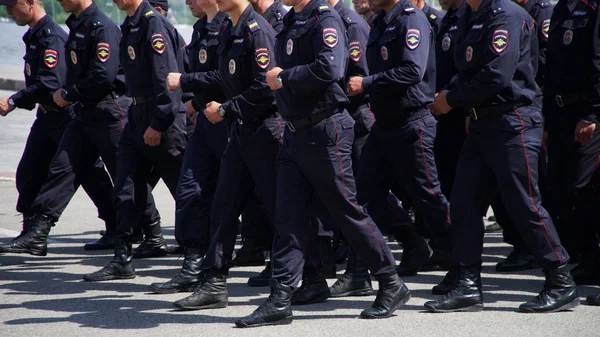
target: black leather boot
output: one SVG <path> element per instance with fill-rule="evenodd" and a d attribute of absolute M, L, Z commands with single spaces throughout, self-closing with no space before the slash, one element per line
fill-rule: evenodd
<path fill-rule="evenodd" d="M 458 282 L 454 288 L 447 294 L 437 301 L 429 301 L 424 304 L 426 310 L 430 312 L 475 312 L 483 310 L 483 300 L 481 288 L 480 268 L 465 268 L 461 267 L 459 270 L 459 275 Z"/>
<path fill-rule="evenodd" d="M 330 297 L 330 291 L 326 280 L 322 271 L 315 271 L 310 268 L 305 268 L 301 287 L 294 292 L 291 298 L 291 305 L 303 305 L 324 302 Z"/>
<path fill-rule="evenodd" d="M 209 270 L 203 279 L 201 285 L 196 288 L 192 295 L 174 302 L 174 306 L 180 309 L 189 310 L 224 308 L 228 306 L 228 295 L 226 277 L 226 272 L 214 270 Z"/>
<path fill-rule="evenodd" d="M 166 256 L 169 252 L 169 251 L 162 233 L 160 222 L 160 220 L 158 220 L 145 226 L 142 228 L 144 235 L 144 239 L 140 245 L 133 251 L 133 258 L 139 259 L 143 258 L 158 257 Z"/>
<path fill-rule="evenodd" d="M 545 269 L 546 281 L 543 289 L 536 297 L 520 306 L 519 311 L 527 313 L 546 313 L 570 310 L 580 305 L 580 301 L 576 285 L 567 269 L 567 265 L 564 264 L 556 269 Z"/>
<path fill-rule="evenodd" d="M 514 249 L 505 259 L 496 264 L 496 270 L 500 272 L 509 272 L 527 270 L 531 269 L 535 269 L 539 267 L 536 262 L 534 254 L 529 253 L 525 253 L 518 250 Z"/>
<path fill-rule="evenodd" d="M 598 295 L 591 295 L 587 297 L 586 301 L 588 305 L 600 306 L 600 294 L 596 294 Z"/>
<path fill-rule="evenodd" d="M 450 267 L 449 271 L 445 276 L 442 282 L 432 288 L 432 293 L 436 295 L 444 295 L 448 293 L 457 285 L 459 278 L 459 267 Z"/>
<path fill-rule="evenodd" d="M 36 214 L 32 216 L 24 217 L 22 232 L 8 244 L 0 244 L 0 253 L 25 253 L 37 256 L 47 256 L 47 240 L 51 227 L 54 226 L 56 220 L 42 214 Z"/>
<path fill-rule="evenodd" d="M 361 314 L 361 318 L 369 319 L 380 318 L 386 318 L 391 316 L 393 312 L 406 303 L 411 297 L 410 293 L 403 281 L 397 274 L 395 270 L 386 275 L 380 275 L 376 277 L 379 283 L 379 289 L 375 300 L 371 307 L 362 311 Z"/>
<path fill-rule="evenodd" d="M 330 288 L 330 296 L 333 297 L 358 296 L 369 296 L 374 294 L 371 283 L 369 272 L 360 259 L 356 257 L 355 253 L 352 250 L 348 255 L 348 261 L 346 271 Z"/>
<path fill-rule="evenodd" d="M 98 239 L 98 240 L 86 243 L 83 248 L 88 251 L 99 250 L 103 250 L 114 249 L 115 245 L 115 238 L 114 233 L 106 232 Z"/>
<path fill-rule="evenodd" d="M 255 310 L 252 314 L 240 319 L 235 322 L 236 327 L 243 328 L 256 327 L 270 325 L 280 325 L 291 324 L 293 319 L 291 305 L 292 289 L 288 286 L 282 284 L 278 281 L 273 279 L 271 282 L 271 293 L 267 300 Z"/>
<path fill-rule="evenodd" d="M 244 239 L 242 246 L 237 252 L 236 250 L 235 256 L 232 262 L 233 266 L 265 266 L 265 259 L 263 247 L 259 244 L 257 239 L 252 237 L 248 238 Z"/>
<path fill-rule="evenodd" d="M 413 276 L 417 274 L 418 272 L 426 263 L 430 259 L 432 252 L 428 244 L 424 238 L 415 231 L 414 227 L 408 227 L 410 228 L 397 229 L 394 235 L 396 239 L 402 243 L 403 247 L 403 251 L 400 265 L 395 268 L 400 277 Z M 397 233 L 401 231 L 403 233 Z"/>
<path fill-rule="evenodd" d="M 175 275 L 172 279 L 164 283 L 154 283 L 150 285 L 151 291 L 155 293 L 166 294 L 181 292 L 192 292 L 199 286 L 199 280 L 200 268 L 204 255 L 200 249 L 186 248 L 184 254 L 184 259 L 182 267 L 179 273 Z"/>
<path fill-rule="evenodd" d="M 113 260 L 108 265 L 96 272 L 84 275 L 83 278 L 86 281 L 104 281 L 118 279 L 131 279 L 136 277 L 135 270 L 133 265 L 131 253 L 131 242 L 127 242 L 123 240 L 116 240 L 115 244 Z"/>
<path fill-rule="evenodd" d="M 254 287 L 265 287 L 269 286 L 271 277 L 272 275 L 272 267 L 271 262 L 267 262 L 267 264 L 264 270 L 258 275 L 250 277 L 247 282 L 249 286 Z"/>

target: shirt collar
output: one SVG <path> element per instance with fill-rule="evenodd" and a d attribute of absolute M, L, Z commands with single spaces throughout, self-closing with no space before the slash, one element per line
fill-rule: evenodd
<path fill-rule="evenodd" d="M 95 13 L 97 9 L 97 5 L 93 1 L 90 6 L 83 11 L 79 17 L 76 17 L 75 14 L 71 14 L 67 20 L 66 19 L 66 24 L 71 30 L 76 28 L 86 20 L 87 18 Z"/>
<path fill-rule="evenodd" d="M 308 19 L 316 8 L 323 3 L 322 0 L 311 0 L 300 13 L 295 13 L 295 10 L 292 8 L 288 13 L 289 17 L 295 20 L 299 20 L 302 21 Z"/>
<path fill-rule="evenodd" d="M 345 6 L 343 0 L 339 0 L 334 7 L 335 10 L 339 13 Z"/>
<path fill-rule="evenodd" d="M 470 7 L 468 10 L 470 14 L 470 22 L 476 22 L 483 21 L 481 20 L 487 16 L 485 15 L 489 15 L 490 9 L 492 4 L 492 0 L 482 0 L 481 4 L 478 9 L 478 10 L 474 12 Z"/>
<path fill-rule="evenodd" d="M 271 6 L 269 6 L 263 15 L 263 17 L 268 18 L 272 18 L 270 17 L 275 16 L 276 11 L 280 9 L 282 6 L 280 2 L 279 1 L 275 1 Z"/>
<path fill-rule="evenodd" d="M 147 13 L 149 16 L 151 11 L 154 15 L 161 15 L 146 1 L 142 1 L 138 8 L 134 14 L 133 16 L 128 16 L 125 21 L 126 24 L 133 27 L 138 26 L 142 17 L 146 16 Z"/>
<path fill-rule="evenodd" d="M 252 6 L 249 3 L 246 8 L 240 17 L 240 18 L 236 26 L 235 26 L 231 35 L 238 36 L 238 37 L 243 36 L 245 30 L 248 22 L 254 13 Z"/>
<path fill-rule="evenodd" d="M 210 23 L 207 23 L 205 28 L 209 30 L 210 31 L 219 31 L 222 25 L 228 17 L 227 13 L 221 12 L 217 12 L 217 13 L 213 19 Z"/>
<path fill-rule="evenodd" d="M 385 13 L 385 17 L 384 15 L 383 20 L 387 26 L 388 25 L 389 25 L 392 21 L 400 12 L 401 11 L 408 6 L 409 7 L 413 7 L 412 5 L 408 3 L 408 0 L 400 0 L 393 6 L 389 13 Z"/>
<path fill-rule="evenodd" d="M 52 21 L 51 17 L 49 15 L 45 15 L 43 18 L 38 21 L 34 27 L 29 29 L 25 34 L 22 39 L 26 42 L 30 40 L 32 36 L 36 34 Z"/>

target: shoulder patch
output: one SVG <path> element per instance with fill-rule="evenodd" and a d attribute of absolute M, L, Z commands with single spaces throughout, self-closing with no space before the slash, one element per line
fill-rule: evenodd
<path fill-rule="evenodd" d="M 58 52 L 52 49 L 48 49 L 44 51 L 44 62 L 46 66 L 50 69 L 54 68 L 58 63 Z"/>
<path fill-rule="evenodd" d="M 266 48 L 259 48 L 255 50 L 255 57 L 257 65 L 262 69 L 265 69 L 269 66 L 270 62 L 270 57 L 269 50 Z"/>
<path fill-rule="evenodd" d="M 359 41 L 355 41 L 350 43 L 349 48 L 349 56 L 352 61 L 357 62 L 359 61 L 362 55 L 362 49 Z"/>
<path fill-rule="evenodd" d="M 547 38 L 549 37 L 550 19 L 547 19 L 542 22 L 542 33 L 545 38 Z"/>
<path fill-rule="evenodd" d="M 504 12 L 504 9 L 500 0 L 494 0 L 491 5 L 492 13 L 492 15 L 496 15 L 501 13 Z"/>
<path fill-rule="evenodd" d="M 326 46 L 333 48 L 337 45 L 338 41 L 338 34 L 336 29 L 334 28 L 324 28 L 322 34 L 323 40 Z"/>
<path fill-rule="evenodd" d="M 509 40 L 509 34 L 508 30 L 502 30 L 498 29 L 494 31 L 492 40 L 492 44 L 493 48 L 497 53 L 501 53 L 502 52 L 507 48 Z"/>
<path fill-rule="evenodd" d="M 420 30 L 416 29 L 408 29 L 407 33 L 406 34 L 406 44 L 409 49 L 412 50 L 416 49 L 420 43 Z"/>
<path fill-rule="evenodd" d="M 157 33 L 152 35 L 151 40 L 151 44 L 153 49 L 159 54 L 163 54 L 166 48 L 166 41 L 163 35 L 159 33 Z"/>
<path fill-rule="evenodd" d="M 259 24 L 256 22 L 257 21 L 253 19 L 248 21 L 248 26 L 250 30 L 251 33 L 253 33 L 259 30 L 260 30 Z"/>
<path fill-rule="evenodd" d="M 100 61 L 104 63 L 105 62 L 109 60 L 110 56 L 110 44 L 106 43 L 98 43 L 97 48 L 97 56 Z"/>

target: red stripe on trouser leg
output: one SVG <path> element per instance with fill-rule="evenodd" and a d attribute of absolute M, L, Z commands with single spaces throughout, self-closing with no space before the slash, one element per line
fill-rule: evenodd
<path fill-rule="evenodd" d="M 428 187 L 431 193 L 442 210 L 443 210 L 447 220 L 449 222 L 451 221 L 450 217 L 445 207 L 443 207 L 434 191 L 433 192 L 433 187 L 431 182 L 429 170 L 427 163 L 427 160 L 425 154 L 423 142 L 423 129 L 420 119 L 418 122 L 420 130 L 419 138 L 420 140 L 421 151 L 423 158 L 423 164 L 425 168 L 428 182 Z"/>
<path fill-rule="evenodd" d="M 338 147 L 339 135 L 337 128 L 337 124 L 332 116 L 330 117 L 334 125 L 336 133 L 336 140 L 335 145 L 339 163 L 341 176 L 342 180 L 342 185 L 344 193 L 345 199 L 353 206 L 362 222 L 365 224 L 371 233 L 371 234 L 378 244 L 383 254 L 388 261 L 391 267 L 395 267 L 395 262 L 390 261 L 382 244 L 373 231 L 373 230 L 366 220 L 362 218 L 361 213 L 357 206 L 350 202 L 348 196 L 345 185 L 345 177 L 342 163 L 341 154 Z"/>
<path fill-rule="evenodd" d="M 525 126 L 521 116 L 517 110 L 513 110 L 519 118 L 522 128 L 520 132 L 523 148 L 524 155 L 527 169 L 529 196 L 532 206 L 536 212 L 542 225 L 553 250 L 559 260 L 560 264 L 563 264 L 563 260 L 558 253 L 554 248 L 554 243 L 551 237 L 546 225 L 543 220 L 541 214 L 539 210 L 535 205 L 533 198 L 531 179 L 530 165 L 528 160 L 527 153 L 524 136 L 524 130 Z"/>

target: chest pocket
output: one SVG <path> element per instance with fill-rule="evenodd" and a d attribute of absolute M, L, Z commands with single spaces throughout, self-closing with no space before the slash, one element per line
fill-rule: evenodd
<path fill-rule="evenodd" d="M 589 18 L 586 16 L 577 17 L 579 16 L 575 16 L 564 21 L 561 26 L 562 38 L 562 44 L 567 46 L 569 45 L 581 47 L 583 42 L 580 41 L 590 41 L 590 34 L 592 29 L 586 29 L 589 25 Z M 575 13 L 578 11 L 576 9 Z"/>
<path fill-rule="evenodd" d="M 202 40 L 199 47 L 197 56 L 203 72 L 204 71 L 215 69 L 218 63 L 217 62 L 216 51 L 219 45 L 219 42 L 217 38 L 213 38 L 208 40 Z"/>
<path fill-rule="evenodd" d="M 143 63 L 143 58 L 145 54 L 145 47 L 144 36 L 140 32 L 131 33 L 124 39 L 121 47 L 121 51 L 124 55 L 123 59 L 125 64 L 128 68 L 136 71 L 141 63 Z"/>
<path fill-rule="evenodd" d="M 24 72 L 27 82 L 33 79 L 37 76 L 38 68 L 41 56 L 41 53 L 43 53 L 43 46 L 37 45 L 35 49 L 32 49 L 28 44 L 28 49 L 26 54 L 23 58 L 25 62 L 24 68 Z"/>
<path fill-rule="evenodd" d="M 224 62 L 220 66 L 226 68 L 221 70 L 221 73 L 226 75 L 226 76 L 235 80 L 242 80 L 252 78 L 252 70 L 250 64 L 251 58 L 255 56 L 249 52 L 249 39 L 245 37 L 243 42 L 235 42 L 240 38 L 234 38 L 229 42 L 231 47 L 230 50 L 221 50 L 225 48 L 219 47 Z"/>
<path fill-rule="evenodd" d="M 389 31 L 385 31 L 379 41 L 378 47 L 379 51 L 378 57 L 386 66 L 387 69 L 389 64 L 393 64 L 393 60 L 399 58 L 403 52 L 403 48 L 400 44 L 401 42 L 397 35 L 396 29 L 394 29 Z"/>
<path fill-rule="evenodd" d="M 486 47 L 489 48 L 484 38 L 484 28 L 472 30 L 465 36 L 460 38 L 460 45 L 455 47 L 455 60 L 458 66 L 459 64 L 461 69 L 466 69 L 478 65 L 478 60 L 483 60 L 482 55 Z"/>
<path fill-rule="evenodd" d="M 79 69 L 86 69 L 85 63 L 87 62 L 88 58 L 87 54 L 90 49 L 84 39 L 77 39 L 69 42 L 67 46 L 67 61 L 70 65 L 69 68 L 76 71 Z"/>
<path fill-rule="evenodd" d="M 302 65 L 310 63 L 314 60 L 313 54 L 313 38 L 311 38 L 311 26 L 317 22 L 310 19 L 301 25 L 294 24 L 291 28 L 284 41 L 283 40 L 284 46 L 282 46 L 283 52 L 283 58 L 282 63 L 285 67 L 287 64 L 298 65 Z"/>

